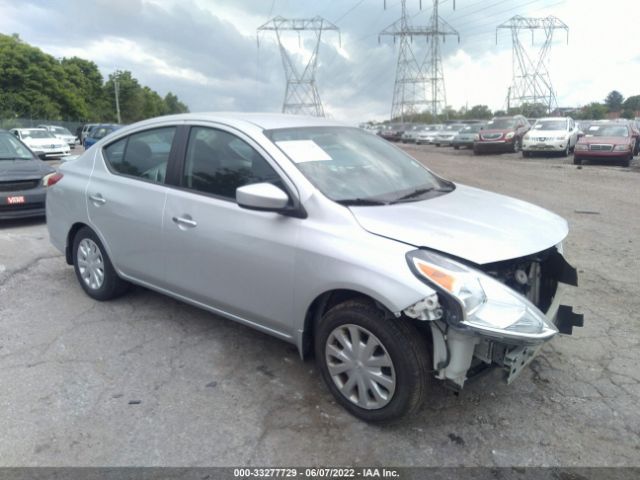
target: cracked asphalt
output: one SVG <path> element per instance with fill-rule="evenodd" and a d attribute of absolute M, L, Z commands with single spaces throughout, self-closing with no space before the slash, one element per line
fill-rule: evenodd
<path fill-rule="evenodd" d="M 522 160 L 518 155 L 471 156 L 468 151 L 410 146 L 407 150 L 440 174 L 455 181 L 503 193 L 539 204 L 569 219 L 571 233 L 565 244 L 567 258 L 579 269 L 580 288 L 568 290 L 566 302 L 585 315 L 585 328 L 574 330 L 574 336 L 555 338 L 511 386 L 504 385 L 497 370 L 469 385 L 458 397 L 434 382 L 429 400 L 417 415 L 390 426 L 372 426 L 355 419 L 333 402 L 312 361 L 301 362 L 293 346 L 140 287 L 117 301 L 97 304 L 84 294 L 62 256 L 50 246 L 44 220 L 14 221 L 0 224 L 0 466 L 219 466 L 254 465 L 533 466 L 640 466 L 640 434 L 640 294 L 640 169 L 637 158 L 631 169 L 600 165 L 577 168 L 562 158 Z"/>

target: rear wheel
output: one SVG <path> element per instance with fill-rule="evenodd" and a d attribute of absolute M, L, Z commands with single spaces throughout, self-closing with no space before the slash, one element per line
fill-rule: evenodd
<path fill-rule="evenodd" d="M 629 167 L 632 159 L 632 157 L 625 159 L 621 161 L 621 166 L 625 167 Z"/>
<path fill-rule="evenodd" d="M 73 264 L 78 281 L 85 292 L 93 299 L 103 301 L 115 298 L 125 293 L 128 288 L 129 284 L 118 276 L 101 242 L 95 233 L 89 227 L 82 227 L 75 236 L 73 243 Z"/>
<path fill-rule="evenodd" d="M 370 301 L 358 300 L 345 302 L 334 307 L 324 316 L 316 327 L 315 336 L 315 354 L 323 379 L 338 402 L 353 415 L 365 421 L 376 422 L 390 421 L 417 410 L 422 404 L 427 390 L 430 358 L 426 340 L 408 319 L 385 318 L 384 313 Z"/>

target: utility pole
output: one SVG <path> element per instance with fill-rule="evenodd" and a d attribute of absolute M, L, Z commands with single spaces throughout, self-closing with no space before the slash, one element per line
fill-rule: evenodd
<path fill-rule="evenodd" d="M 323 31 L 335 31 L 339 33 L 339 28 L 327 20 L 318 16 L 308 19 L 287 19 L 278 15 L 257 29 L 258 49 L 260 32 L 271 31 L 275 32 L 281 55 L 286 78 L 286 86 L 282 109 L 282 113 L 305 114 L 324 118 L 324 109 L 318 92 L 315 78 L 316 74 L 319 50 Z M 301 32 L 313 32 L 315 36 L 315 44 L 310 57 L 303 70 L 299 70 L 292 59 L 290 54 L 283 44 L 283 34 L 287 31 L 297 32 L 299 44 Z"/>
<path fill-rule="evenodd" d="M 439 16 L 439 0 L 433 0 L 433 9 L 429 26 L 414 26 L 410 24 L 406 6 L 406 0 L 401 0 L 401 18 L 380 32 L 379 36 L 391 36 L 395 39 L 399 37 L 400 45 L 398 57 L 391 114 L 391 118 L 399 118 L 403 122 L 410 117 L 428 110 L 435 117 L 446 105 L 446 93 L 440 46 L 440 40 L 445 41 L 447 36 L 456 36 L 459 42 L 459 33 Z M 412 46 L 414 37 L 424 37 L 429 45 L 428 51 L 420 62 Z"/>
<path fill-rule="evenodd" d="M 552 16 L 541 18 L 527 18 L 520 16 L 515 16 L 497 27 L 496 32 L 496 44 L 498 39 L 497 35 L 500 29 L 509 29 L 511 33 L 513 49 L 512 66 L 513 73 L 512 84 L 509 88 L 508 99 L 508 107 L 518 107 L 524 104 L 543 104 L 550 113 L 557 105 L 557 98 L 551 80 L 548 68 L 550 51 L 555 30 L 565 30 L 567 37 L 567 44 L 569 27 L 557 18 Z M 521 41 L 520 33 L 526 30 L 531 31 L 532 47 L 534 40 L 534 31 L 543 30 L 545 39 L 541 47 L 535 52 L 535 48 L 529 49 L 534 51 L 527 52 L 527 49 Z M 537 53 L 537 58 L 534 60 L 533 53 Z"/>
<path fill-rule="evenodd" d="M 119 84 L 117 75 L 115 76 L 114 77 L 114 83 L 115 97 L 117 116 L 117 121 L 120 125 L 121 122 L 122 124 L 121 117 L 119 98 Z"/>

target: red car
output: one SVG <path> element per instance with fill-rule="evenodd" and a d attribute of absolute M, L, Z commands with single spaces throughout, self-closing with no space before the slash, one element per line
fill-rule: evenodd
<path fill-rule="evenodd" d="M 589 125 L 584 132 L 584 136 L 581 137 L 576 145 L 574 153 L 574 164 L 580 165 L 586 160 L 593 160 L 611 162 L 617 162 L 624 166 L 628 167 L 636 151 L 637 134 L 628 124 L 620 123 L 602 123 Z"/>
<path fill-rule="evenodd" d="M 530 130 L 530 125 L 527 119 L 521 115 L 517 115 L 509 117 L 497 117 L 488 122 L 482 131 L 479 132 L 473 145 L 473 151 L 475 155 L 485 152 L 517 152 L 521 150 L 523 136 Z"/>

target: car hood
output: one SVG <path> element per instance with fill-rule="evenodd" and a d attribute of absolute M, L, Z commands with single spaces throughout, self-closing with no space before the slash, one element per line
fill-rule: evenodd
<path fill-rule="evenodd" d="M 569 131 L 568 133 L 567 130 L 534 130 L 529 130 L 528 135 L 532 137 L 543 137 L 547 138 L 552 137 L 565 137 L 569 135 Z"/>
<path fill-rule="evenodd" d="M 43 146 L 60 145 L 64 142 L 58 138 L 31 138 L 23 140 L 27 145 L 32 146 Z"/>
<path fill-rule="evenodd" d="M 564 219 L 544 209 L 513 198 L 458 184 L 454 191 L 431 199 L 385 206 L 349 207 L 356 219 L 363 228 L 369 232 L 418 247 L 430 248 L 480 265 L 525 256 L 553 247 L 562 241 L 568 233 L 568 225 Z"/>
<path fill-rule="evenodd" d="M 0 160 L 0 181 L 27 180 L 40 178 L 47 174 L 55 172 L 55 169 L 54 169 L 43 162 L 39 160 Z"/>
<path fill-rule="evenodd" d="M 609 137 L 601 136 L 595 137 L 597 136 L 588 137 L 584 137 L 580 138 L 579 143 L 584 144 L 629 144 L 631 141 L 631 137 Z"/>

